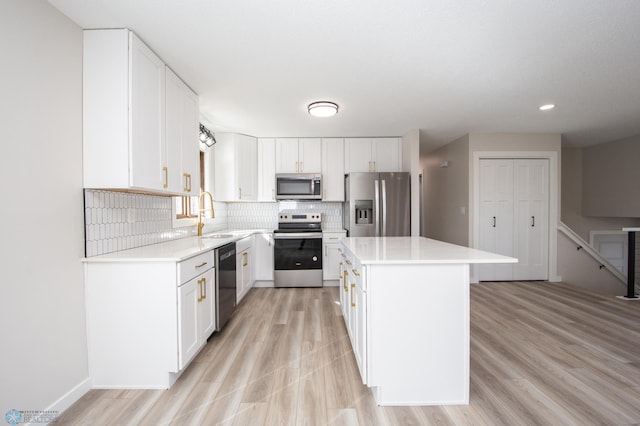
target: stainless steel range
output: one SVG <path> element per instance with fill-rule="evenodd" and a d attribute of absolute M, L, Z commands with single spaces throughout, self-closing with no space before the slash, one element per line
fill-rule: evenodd
<path fill-rule="evenodd" d="M 322 287 L 322 246 L 321 213 L 301 213 L 290 211 L 281 211 L 279 214 L 278 229 L 274 230 L 274 287 Z"/>

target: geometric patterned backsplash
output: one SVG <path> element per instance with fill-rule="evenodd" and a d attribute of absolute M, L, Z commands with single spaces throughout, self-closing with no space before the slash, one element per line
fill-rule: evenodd
<path fill-rule="evenodd" d="M 189 236 L 192 231 L 188 228 L 173 228 L 172 219 L 172 198 L 168 197 L 109 191 L 85 189 L 84 193 L 85 205 L 85 253 L 87 257 L 123 250 Z"/>
<path fill-rule="evenodd" d="M 174 199 L 170 197 L 102 190 L 84 189 L 85 215 L 85 256 L 89 257 L 196 235 L 197 231 L 195 226 L 178 227 L 174 228 L 172 204 Z M 294 209 L 300 211 L 320 211 L 323 215 L 323 229 L 331 229 L 342 228 L 342 203 L 301 202 L 283 201 L 281 202 L 259 202 L 225 203 L 215 202 L 215 219 L 205 219 L 204 233 L 227 229 L 275 229 L 277 225 L 277 214 L 282 209 Z"/>
<path fill-rule="evenodd" d="M 227 203 L 228 211 L 228 226 L 232 229 L 275 229 L 278 225 L 278 213 L 282 210 L 294 210 L 300 212 L 318 212 L 322 214 L 322 229 L 335 229 L 342 228 L 342 203 L 337 202 L 285 201 L 279 202 L 249 202 Z"/>

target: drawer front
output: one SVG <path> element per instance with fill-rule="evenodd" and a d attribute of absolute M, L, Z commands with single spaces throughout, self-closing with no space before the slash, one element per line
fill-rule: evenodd
<path fill-rule="evenodd" d="M 185 283 L 200 274 L 214 267 L 215 265 L 215 258 L 213 249 L 178 263 L 178 284 L 180 285 Z"/>

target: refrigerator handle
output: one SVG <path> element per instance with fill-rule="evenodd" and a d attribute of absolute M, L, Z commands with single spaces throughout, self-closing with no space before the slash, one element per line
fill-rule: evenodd
<path fill-rule="evenodd" d="M 379 181 L 377 178 L 374 182 L 374 193 L 375 219 L 374 226 L 375 232 L 374 236 L 379 236 L 380 232 L 380 200 Z"/>
<path fill-rule="evenodd" d="M 382 236 L 386 236 L 387 234 L 387 205 L 386 182 L 383 178 L 383 180 L 381 180 L 382 184 L 382 189 L 381 193 L 382 201 L 381 199 L 382 213 Z"/>

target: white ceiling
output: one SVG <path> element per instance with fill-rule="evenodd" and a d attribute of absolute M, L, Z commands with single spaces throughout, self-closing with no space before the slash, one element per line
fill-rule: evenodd
<path fill-rule="evenodd" d="M 313 136 L 400 136 L 415 128 L 432 146 L 442 145 L 470 132 L 515 132 L 562 133 L 566 146 L 585 146 L 640 134 L 640 0 L 630 0 L 225 0 L 48 0 L 83 28 L 127 27 L 133 30 L 199 94 L 202 118 L 213 131 L 233 131 L 260 137 Z M 308 116 L 305 105 L 316 100 L 331 100 L 341 105 L 339 114 L 326 120 Z M 553 111 L 540 112 L 537 107 L 547 102 L 558 105 Z"/>

